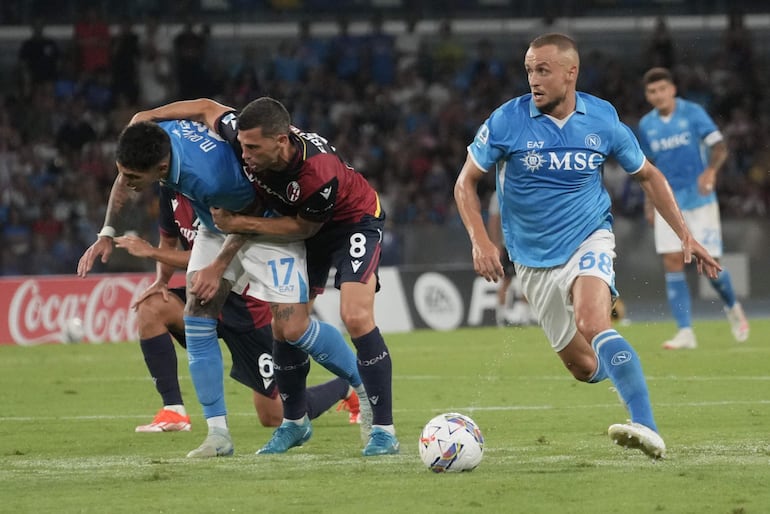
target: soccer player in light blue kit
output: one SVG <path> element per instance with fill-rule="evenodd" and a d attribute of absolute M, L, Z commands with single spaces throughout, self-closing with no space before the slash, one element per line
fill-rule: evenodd
<path fill-rule="evenodd" d="M 202 445 L 189 453 L 188 457 L 200 458 L 232 455 L 233 447 L 227 423 L 224 393 L 223 361 L 216 330 L 219 313 L 231 289 L 271 303 L 275 345 L 284 344 L 300 347 L 326 368 L 349 382 L 359 395 L 366 395 L 357 368 L 355 355 L 335 326 L 309 318 L 307 306 L 309 295 L 304 242 L 280 242 L 262 238 L 247 242 L 224 272 L 218 287 L 209 301 L 199 300 L 203 295 L 197 289 L 200 271 L 207 267 L 218 254 L 227 237 L 215 227 L 209 208 L 216 207 L 240 212 L 254 207 L 255 193 L 233 149 L 224 140 L 201 124 L 184 120 L 174 120 L 160 123 L 145 121 L 134 123 L 125 128 L 118 139 L 116 161 L 119 174 L 111 191 L 105 223 L 97 241 L 87 250 L 78 265 L 78 275 L 85 276 L 99 255 L 105 263 L 111 252 L 115 231 L 112 224 L 126 202 L 131 190 L 140 191 L 158 181 L 189 198 L 201 223 L 187 268 L 187 297 L 184 319 L 190 374 L 208 426 L 208 434 Z M 275 379 L 282 396 L 305 394 L 305 381 L 309 363 L 305 354 L 301 362 L 284 362 L 274 355 Z M 301 420 L 284 420 L 307 428 L 301 442 L 307 441 L 313 433 L 306 414 Z M 262 448 L 261 453 L 284 453 L 288 448 Z"/>
<path fill-rule="evenodd" d="M 678 97 L 672 75 L 668 69 L 657 67 L 646 72 L 643 78 L 646 99 L 654 108 L 641 119 L 639 126 L 639 140 L 646 155 L 664 173 L 673 191 L 690 231 L 717 259 L 722 256 L 722 240 L 719 208 L 715 191 L 716 177 L 727 157 L 727 148 L 719 129 L 700 105 Z M 668 349 L 694 349 L 698 345 L 692 328 L 690 291 L 687 284 L 681 248 L 675 233 L 654 210 L 650 202 L 645 202 L 647 220 L 654 225 L 656 252 L 662 255 L 669 306 L 679 329 L 675 336 L 662 345 Z M 709 282 L 721 298 L 736 341 L 743 342 L 749 337 L 749 325 L 741 305 L 736 299 L 729 272 L 725 268 L 717 277 Z"/>
<path fill-rule="evenodd" d="M 522 281 L 522 289 L 557 355 L 577 380 L 594 383 L 610 378 L 630 413 L 631 422 L 609 426 L 610 439 L 623 446 L 640 450 L 652 458 L 661 458 L 666 447 L 657 430 L 641 365 L 633 347 L 613 328 L 611 318 L 612 299 L 617 295 L 614 285 L 614 235 L 611 230 L 610 198 L 602 182 L 602 167 L 607 157 L 614 156 L 627 173 L 633 175 L 680 238 L 686 262 L 696 258 L 699 270 L 715 277 L 720 266 L 691 235 L 664 176 L 645 158 L 633 133 L 620 120 L 612 104 L 575 90 L 580 60 L 574 40 L 562 34 L 544 34 L 531 42 L 524 60 L 531 93 L 511 100 L 496 109 L 477 132 L 455 186 L 455 200 L 471 240 L 474 270 L 488 280 L 496 281 L 504 276 L 499 253 L 484 227 L 477 187 L 487 172 L 494 171 L 506 247 Z"/>

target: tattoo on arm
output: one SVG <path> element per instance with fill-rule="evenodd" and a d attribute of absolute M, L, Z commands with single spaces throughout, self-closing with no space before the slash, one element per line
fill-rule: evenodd
<path fill-rule="evenodd" d="M 118 175 L 113 184 L 110 194 L 106 211 L 104 226 L 119 227 L 125 217 L 124 208 L 135 196 L 131 190 L 127 187 L 122 179 L 122 175 Z"/>

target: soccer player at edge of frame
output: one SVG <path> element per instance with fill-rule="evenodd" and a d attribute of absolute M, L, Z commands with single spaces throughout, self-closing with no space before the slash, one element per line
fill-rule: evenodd
<path fill-rule="evenodd" d="M 232 237 L 217 230 L 209 209 L 215 206 L 227 207 L 236 211 L 255 208 L 255 191 L 244 175 L 242 165 L 232 147 L 200 124 L 186 120 L 172 120 L 159 123 L 147 122 L 130 124 L 119 134 L 116 152 L 117 177 L 110 192 L 104 226 L 93 245 L 87 249 L 78 264 L 78 276 L 85 277 L 98 257 L 105 263 L 111 255 L 115 230 L 112 222 L 118 219 L 126 207 L 131 191 L 141 191 L 158 182 L 189 197 L 200 223 L 186 271 L 186 296 L 184 326 L 190 374 L 208 426 L 208 434 L 201 445 L 186 455 L 191 458 L 207 458 L 233 455 L 234 448 L 228 424 L 223 378 L 223 360 L 216 329 L 222 307 L 233 285 L 248 279 L 248 294 L 271 304 L 272 321 L 274 374 L 284 407 L 284 421 L 258 453 L 284 453 L 290 447 L 305 443 L 312 435 L 312 425 L 307 415 L 306 378 L 310 364 L 308 355 L 336 375 L 346 379 L 362 400 L 367 396 L 356 365 L 355 356 L 339 330 L 332 325 L 310 318 L 307 304 L 309 300 L 305 245 L 301 242 L 279 241 L 272 238 L 243 238 L 238 258 L 228 264 L 217 280 L 205 284 L 210 293 L 203 302 L 201 286 L 207 267 Z M 361 435 L 371 432 L 371 410 L 366 414 L 366 402 L 361 401 Z M 270 271 L 276 262 L 286 263 L 283 284 L 277 284 Z M 300 439 L 289 441 L 280 437 L 287 423 L 301 433 Z M 291 402 L 297 406 L 288 419 L 286 405 Z"/>
<path fill-rule="evenodd" d="M 161 186 L 159 190 L 159 243 L 157 247 L 136 235 L 123 235 L 114 239 L 116 247 L 123 249 L 133 256 L 156 261 L 156 279 L 137 299 L 131 307 L 136 311 L 141 349 L 146 365 L 164 405 L 150 424 L 136 426 L 135 432 L 148 433 L 187 431 L 191 430 L 191 420 L 185 409 L 178 377 L 177 358 L 172 337 L 186 349 L 183 318 L 186 293 L 185 287 L 169 289 L 167 284 L 176 269 L 186 269 L 199 224 L 190 200 L 182 194 Z M 269 304 L 240 291 L 242 285 L 236 285 L 226 298 L 217 327 L 218 334 L 224 341 L 232 356 L 231 377 L 252 390 L 254 407 L 261 425 L 267 427 L 278 427 L 282 421 L 282 406 L 275 380 L 272 359 L 273 338 L 270 324 L 271 316 Z M 341 400 L 338 410 L 349 410 L 351 423 L 358 423 L 360 414 L 358 396 L 343 378 L 338 377 L 307 389 L 308 418 L 313 419 Z"/>
<path fill-rule="evenodd" d="M 241 112 L 206 98 L 175 102 L 140 113 L 132 121 L 182 118 L 204 123 L 241 151 L 245 170 L 257 192 L 269 208 L 283 215 L 279 217 L 260 217 L 213 208 L 212 213 L 217 228 L 227 233 L 273 236 L 292 241 L 305 241 L 311 298 L 324 291 L 331 265 L 336 268 L 335 285 L 340 291 L 340 316 L 356 349 L 358 366 L 373 414 L 373 426 L 362 455 L 369 456 L 396 454 L 400 451 L 392 414 L 392 362 L 389 350 L 374 318 L 374 297 L 380 286 L 378 273 L 385 216 L 378 194 L 365 178 L 340 157 L 331 143 L 318 134 L 304 132 L 291 125 L 291 115 L 280 101 L 267 97 L 254 99 Z M 205 273 L 214 281 L 234 253 L 226 242 L 223 249 Z M 366 402 L 359 393 L 362 405 Z"/>
<path fill-rule="evenodd" d="M 487 172 L 494 170 L 506 247 L 522 281 L 522 288 L 551 345 L 567 369 L 579 381 L 594 383 L 610 378 L 630 415 L 630 422 L 610 425 L 608 432 L 611 440 L 623 447 L 637 449 L 653 459 L 664 457 L 666 447 L 657 427 L 639 357 L 628 341 L 611 326 L 611 300 L 618 295 L 614 282 L 615 241 L 611 228 L 610 197 L 602 182 L 602 167 L 606 156 L 613 156 L 627 173 L 634 177 L 681 241 L 685 263 L 695 260 L 699 271 L 714 279 L 721 268 L 708 251 L 691 236 L 664 175 L 646 159 L 637 140 L 610 103 L 575 89 L 580 64 L 576 43 L 567 35 L 552 33 L 535 37 L 526 51 L 524 63 L 531 93 L 510 100 L 498 107 L 477 131 L 455 185 L 455 200 L 472 244 L 474 270 L 490 282 L 504 277 L 498 249 L 485 230 L 477 187 Z"/>
<path fill-rule="evenodd" d="M 727 158 L 727 146 L 719 129 L 703 108 L 698 104 L 678 97 L 672 74 L 668 69 L 658 67 L 647 70 L 642 79 L 647 101 L 655 108 L 640 119 L 639 136 L 641 145 L 646 155 L 665 175 L 671 186 L 689 229 L 717 259 L 722 256 L 722 237 L 719 207 L 715 190 L 717 175 Z M 685 274 L 681 248 L 676 235 L 655 210 L 650 201 L 645 201 L 645 215 L 654 230 L 656 252 L 662 256 L 669 307 L 678 326 L 678 331 L 673 338 L 663 343 L 665 349 L 696 349 L 697 341 L 692 327 L 691 298 Z M 734 339 L 738 342 L 745 342 L 749 336 L 749 325 L 741 304 L 737 302 L 730 274 L 726 268 L 715 278 L 710 279 L 710 284 L 722 300 Z M 709 158 L 705 161 L 704 146 L 709 148 Z"/>

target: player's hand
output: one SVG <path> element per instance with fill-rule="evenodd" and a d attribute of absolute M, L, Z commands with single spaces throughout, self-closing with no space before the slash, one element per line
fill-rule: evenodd
<path fill-rule="evenodd" d="M 224 233 L 232 233 L 237 231 L 236 221 L 237 221 L 236 215 L 234 212 L 219 208 L 211 207 L 210 211 L 212 215 L 215 226 Z"/>
<path fill-rule="evenodd" d="M 113 249 L 113 239 L 102 235 L 86 250 L 78 262 L 77 271 L 77 275 L 80 277 L 85 278 L 92 268 L 97 258 L 101 257 L 101 262 L 105 263 L 108 261 Z"/>
<path fill-rule="evenodd" d="M 141 257 L 152 257 L 155 248 L 147 241 L 137 236 L 131 235 L 123 235 L 125 236 L 116 237 L 114 241 L 117 248 L 122 248 L 128 251 L 132 256 Z"/>
<path fill-rule="evenodd" d="M 200 301 L 202 305 L 214 298 L 220 287 L 224 270 L 214 264 L 210 264 L 194 273 L 191 279 L 190 293 L 194 294 Z"/>
<path fill-rule="evenodd" d="M 489 281 L 496 282 L 504 276 L 504 271 L 501 262 L 499 248 L 489 240 L 473 245 L 472 253 L 475 272 Z"/>
<path fill-rule="evenodd" d="M 716 184 L 716 171 L 712 168 L 707 168 L 698 178 L 698 190 L 701 195 L 706 196 L 714 192 Z"/>
<path fill-rule="evenodd" d="M 682 246 L 684 257 L 684 262 L 688 265 L 695 258 L 697 269 L 699 274 L 703 274 L 712 279 L 717 278 L 718 274 L 722 269 L 720 265 L 709 253 L 703 246 L 691 237 L 687 237 L 682 242 Z"/>
<path fill-rule="evenodd" d="M 148 298 L 156 294 L 160 294 L 165 302 L 169 302 L 169 295 L 167 283 L 157 280 L 145 289 L 138 298 L 130 307 L 135 311 L 137 310 L 139 305 Z"/>

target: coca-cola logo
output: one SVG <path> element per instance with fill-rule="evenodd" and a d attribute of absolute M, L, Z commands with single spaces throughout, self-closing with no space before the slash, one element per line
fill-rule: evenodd
<path fill-rule="evenodd" d="M 111 276 L 88 284 L 81 282 L 77 288 L 75 280 L 68 282 L 72 287 L 63 286 L 55 287 L 35 279 L 24 280 L 15 291 L 8 307 L 8 326 L 11 337 L 17 344 L 30 345 L 60 340 L 61 329 L 67 320 L 76 317 L 83 321 L 86 340 L 92 342 L 116 342 L 137 339 L 136 314 L 130 307 L 152 282 L 152 276 Z"/>

